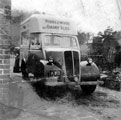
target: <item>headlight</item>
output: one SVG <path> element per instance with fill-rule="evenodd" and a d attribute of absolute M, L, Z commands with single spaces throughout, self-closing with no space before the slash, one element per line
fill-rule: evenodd
<path fill-rule="evenodd" d="M 53 63 L 54 60 L 53 57 L 50 56 L 48 60 L 50 63 Z"/>
<path fill-rule="evenodd" d="M 92 64 L 92 62 L 93 62 L 91 58 L 88 58 L 87 62 L 89 63 L 87 64 Z"/>

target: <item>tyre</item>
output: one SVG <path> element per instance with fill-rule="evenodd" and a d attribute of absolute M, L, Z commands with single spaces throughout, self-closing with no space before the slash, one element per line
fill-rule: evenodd
<path fill-rule="evenodd" d="M 21 68 L 22 76 L 23 79 L 28 79 L 28 74 L 26 68 L 26 63 L 22 60 Z"/>
<path fill-rule="evenodd" d="M 81 88 L 83 93 L 88 94 L 88 95 L 94 92 L 96 88 L 96 85 L 82 85 Z"/>

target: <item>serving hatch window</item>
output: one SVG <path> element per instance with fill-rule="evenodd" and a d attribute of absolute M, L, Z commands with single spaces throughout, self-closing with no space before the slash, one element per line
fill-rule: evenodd
<path fill-rule="evenodd" d="M 39 36 L 41 34 L 37 33 L 31 33 L 30 36 L 31 41 L 31 45 L 40 45 Z"/>
<path fill-rule="evenodd" d="M 52 46 L 59 47 L 68 48 L 66 47 L 73 48 L 77 48 L 78 46 L 77 47 L 77 42 L 76 38 L 72 37 L 63 36 L 51 35 L 46 35 L 44 41 L 44 45 L 47 46 Z"/>

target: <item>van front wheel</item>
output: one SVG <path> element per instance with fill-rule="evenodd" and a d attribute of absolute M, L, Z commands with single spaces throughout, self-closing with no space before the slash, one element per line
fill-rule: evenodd
<path fill-rule="evenodd" d="M 82 85 L 81 88 L 83 93 L 88 94 L 88 95 L 94 92 L 96 88 L 96 85 Z"/>

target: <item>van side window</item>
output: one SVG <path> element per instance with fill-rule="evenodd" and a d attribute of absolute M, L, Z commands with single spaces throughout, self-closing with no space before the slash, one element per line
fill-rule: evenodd
<path fill-rule="evenodd" d="M 21 35 L 21 45 L 29 45 L 29 41 L 30 37 L 28 36 L 28 32 L 26 31 L 24 32 L 22 32 Z"/>

